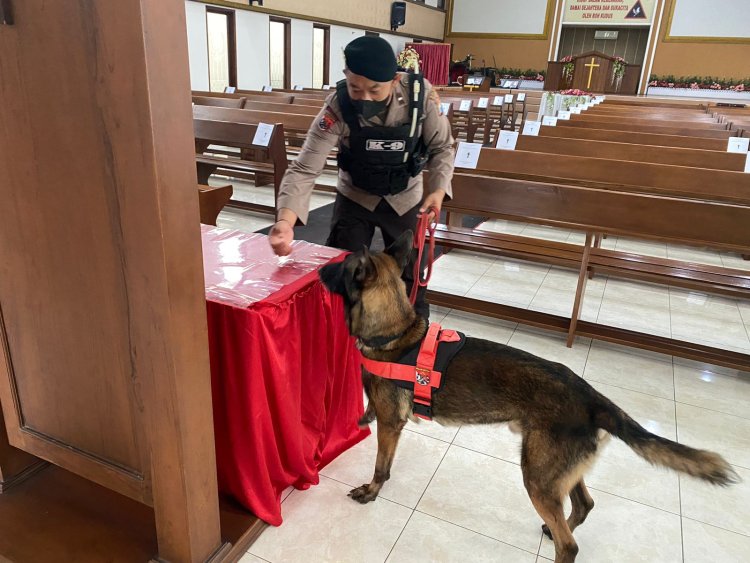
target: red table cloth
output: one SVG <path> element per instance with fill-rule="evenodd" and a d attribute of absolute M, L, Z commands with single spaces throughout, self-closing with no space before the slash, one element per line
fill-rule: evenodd
<path fill-rule="evenodd" d="M 266 236 L 204 226 L 202 230 L 218 480 L 220 491 L 229 494 L 267 523 L 281 525 L 280 494 L 290 485 L 302 490 L 319 482 L 318 470 L 370 433 L 356 427 L 363 410 L 359 354 L 346 328 L 342 300 L 327 292 L 317 278 L 317 268 L 341 256 L 341 251 L 300 241 L 294 243 L 292 255 L 281 259 L 272 254 Z"/>

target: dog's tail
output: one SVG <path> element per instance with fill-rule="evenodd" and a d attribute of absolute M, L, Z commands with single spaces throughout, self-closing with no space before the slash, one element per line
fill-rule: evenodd
<path fill-rule="evenodd" d="M 692 448 L 653 434 L 640 425 L 621 409 L 604 396 L 600 395 L 595 416 L 595 422 L 597 426 L 622 440 L 640 456 L 652 464 L 667 467 L 707 481 L 716 485 L 726 486 L 740 481 L 738 474 L 722 456 L 713 452 Z"/>

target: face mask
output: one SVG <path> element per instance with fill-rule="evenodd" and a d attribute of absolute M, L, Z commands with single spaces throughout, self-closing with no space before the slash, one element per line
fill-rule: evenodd
<path fill-rule="evenodd" d="M 352 103 L 356 111 L 366 119 L 370 119 L 378 115 L 386 109 L 387 105 L 387 100 L 378 101 L 364 100 L 352 100 Z"/>

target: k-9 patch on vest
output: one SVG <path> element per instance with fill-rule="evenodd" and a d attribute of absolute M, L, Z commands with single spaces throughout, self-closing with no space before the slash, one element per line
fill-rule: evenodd
<path fill-rule="evenodd" d="M 365 147 L 367 151 L 379 151 L 402 152 L 406 149 L 406 143 L 402 140 L 380 140 L 368 139 Z"/>

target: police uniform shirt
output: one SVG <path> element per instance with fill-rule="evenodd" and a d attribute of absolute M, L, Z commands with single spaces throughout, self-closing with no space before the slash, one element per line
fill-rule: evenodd
<path fill-rule="evenodd" d="M 312 123 L 301 151 L 284 176 L 277 200 L 277 208 L 289 208 L 296 214 L 303 225 L 307 222 L 311 194 L 316 180 L 323 170 L 332 149 L 340 143 L 348 147 L 349 128 L 343 120 L 336 93 L 332 93 L 326 100 L 324 107 Z M 454 153 L 453 149 L 454 141 L 448 119 L 440 113 L 438 95 L 425 79 L 424 113 L 421 125 L 422 137 L 427 145 L 429 156 L 428 167 L 430 171 L 428 193 L 440 189 L 445 190 L 447 199 L 452 196 L 451 182 L 453 171 Z M 359 116 L 361 126 L 398 126 L 409 122 L 409 76 L 401 73 L 400 79 L 395 85 L 389 102 L 384 112 L 368 121 Z M 383 196 L 397 214 L 402 215 L 423 200 L 423 186 L 422 173 L 409 180 L 408 188 L 398 194 Z M 341 194 L 373 212 L 382 198 L 353 186 L 350 175 L 339 168 L 337 188 Z"/>

